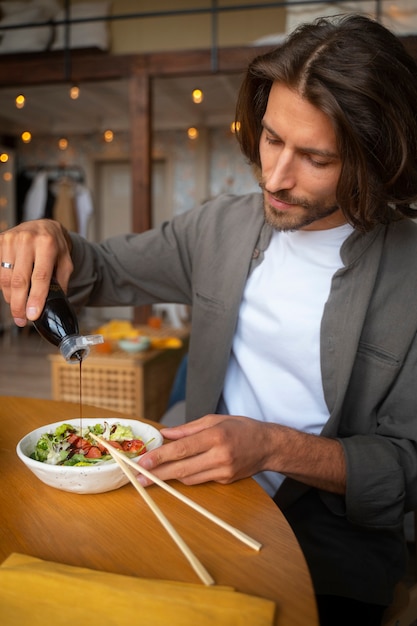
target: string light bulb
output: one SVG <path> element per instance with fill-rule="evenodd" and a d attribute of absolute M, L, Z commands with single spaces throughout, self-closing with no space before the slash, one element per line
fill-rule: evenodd
<path fill-rule="evenodd" d="M 78 99 L 80 94 L 80 89 L 77 85 L 73 85 L 70 89 L 70 98 L 74 100 Z"/>
<path fill-rule="evenodd" d="M 16 108 L 21 109 L 24 107 L 25 103 L 25 97 L 23 94 L 19 94 L 15 99 L 15 104 Z"/>
<path fill-rule="evenodd" d="M 68 148 L 68 140 L 64 137 L 63 137 L 59 139 L 58 144 L 59 149 L 64 151 L 65 150 Z"/>
<path fill-rule="evenodd" d="M 191 140 L 195 140 L 197 139 L 199 134 L 197 129 L 194 127 L 190 127 L 187 131 L 188 138 Z"/>
<path fill-rule="evenodd" d="M 9 155 L 6 153 L 1 153 L 0 156 L 0 162 L 3 163 L 7 163 L 9 159 Z"/>
<path fill-rule="evenodd" d="M 235 121 L 231 123 L 230 128 L 231 132 L 234 134 L 239 132 L 241 127 L 241 125 L 239 121 Z"/>
<path fill-rule="evenodd" d="M 25 131 L 21 133 L 21 138 L 24 143 L 30 143 L 32 138 L 32 136 L 30 132 L 29 131 Z"/>
<path fill-rule="evenodd" d="M 198 89 L 194 89 L 192 93 L 192 98 L 194 103 L 199 104 L 203 101 L 204 97 L 202 90 Z"/>
<path fill-rule="evenodd" d="M 113 141 L 114 137 L 114 132 L 109 129 L 108 129 L 104 131 L 103 136 L 104 140 L 106 143 L 110 143 Z"/>

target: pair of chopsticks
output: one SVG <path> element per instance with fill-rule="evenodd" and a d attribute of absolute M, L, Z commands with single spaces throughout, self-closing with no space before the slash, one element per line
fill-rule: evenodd
<path fill-rule="evenodd" d="M 204 584 L 209 585 L 215 584 L 215 582 L 207 570 L 194 554 L 160 509 L 148 493 L 147 489 L 140 484 L 135 475 L 130 468 L 142 474 L 169 493 L 201 514 L 258 552 L 262 548 L 262 544 L 247 535 L 210 512 L 160 479 L 144 468 L 139 465 L 112 446 L 109 442 L 102 438 L 90 433 L 90 436 L 105 447 L 138 492 L 167 531 L 189 562 Z"/>

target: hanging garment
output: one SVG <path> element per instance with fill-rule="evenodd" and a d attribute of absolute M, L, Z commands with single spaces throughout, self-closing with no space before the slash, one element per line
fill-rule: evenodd
<path fill-rule="evenodd" d="M 78 225 L 75 207 L 74 192 L 74 185 L 68 178 L 62 178 L 57 185 L 57 195 L 53 210 L 53 218 L 58 221 L 68 230 L 72 232 L 78 232 Z"/>
<path fill-rule="evenodd" d="M 87 239 L 88 228 L 88 224 L 93 212 L 93 207 L 92 194 L 85 184 L 77 184 L 75 192 L 75 204 L 78 228 L 78 233 Z"/>
<path fill-rule="evenodd" d="M 24 199 L 22 221 L 25 221 L 37 219 L 44 217 L 48 191 L 48 175 L 46 171 L 38 171 L 35 176 Z"/>

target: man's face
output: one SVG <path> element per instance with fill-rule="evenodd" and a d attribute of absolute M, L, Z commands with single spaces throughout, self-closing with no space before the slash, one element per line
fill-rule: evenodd
<path fill-rule="evenodd" d="M 336 189 L 341 170 L 341 160 L 338 152 L 335 132 L 329 117 L 300 96 L 297 92 L 280 83 L 274 83 L 271 89 L 265 114 L 262 122 L 263 128 L 260 140 L 261 182 L 264 198 L 264 208 L 266 221 L 277 230 L 324 230 L 338 226 L 346 222 L 345 218 L 336 203 Z"/>

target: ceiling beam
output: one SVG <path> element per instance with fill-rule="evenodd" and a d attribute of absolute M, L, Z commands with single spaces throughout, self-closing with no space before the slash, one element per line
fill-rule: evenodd
<path fill-rule="evenodd" d="M 105 53 L 77 50 L 71 51 L 71 75 L 69 79 L 66 73 L 65 58 L 63 52 L 56 52 L 0 56 L 0 87 L 25 86 L 73 81 L 78 82 L 96 80 L 108 80 L 127 77 L 144 71 L 150 78 L 200 73 L 213 74 L 212 65 L 211 50 L 200 50 L 128 55 L 113 55 Z M 224 48 L 219 50 L 217 69 L 215 73 L 240 71 L 245 68 L 252 58 L 258 54 L 271 49 L 271 47 L 251 47 Z"/>

